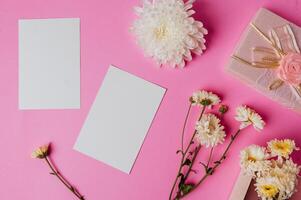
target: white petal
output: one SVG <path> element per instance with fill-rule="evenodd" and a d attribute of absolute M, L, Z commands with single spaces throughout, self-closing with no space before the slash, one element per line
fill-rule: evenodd
<path fill-rule="evenodd" d="M 194 10 L 190 10 L 187 12 L 188 16 L 190 16 L 196 13 L 195 12 Z"/>
<path fill-rule="evenodd" d="M 200 21 L 195 21 L 194 23 L 200 28 L 204 27 L 203 26 L 203 23 Z"/>
<path fill-rule="evenodd" d="M 202 48 L 198 48 L 200 47 L 193 49 L 192 52 L 198 55 L 201 55 L 203 53 Z"/>
<path fill-rule="evenodd" d="M 196 0 L 189 0 L 184 4 L 193 4 L 195 1 Z"/>
<path fill-rule="evenodd" d="M 204 37 L 204 34 L 200 32 L 196 32 L 193 36 L 198 39 L 200 39 Z"/>
<path fill-rule="evenodd" d="M 139 16 L 142 12 L 143 14 L 143 8 L 139 7 L 134 7 L 134 9 L 135 13 Z"/>
<path fill-rule="evenodd" d="M 187 4 L 186 3 L 185 8 L 186 11 L 192 8 L 193 7 L 192 4 Z"/>
<path fill-rule="evenodd" d="M 194 49 L 198 46 L 198 42 L 191 38 L 192 37 L 187 37 L 185 41 L 184 41 L 188 48 L 190 49 Z"/>
<path fill-rule="evenodd" d="M 185 61 L 183 59 L 182 62 L 178 65 L 180 68 L 184 68 L 185 66 Z"/>
<path fill-rule="evenodd" d="M 184 54 L 185 58 L 185 60 L 190 61 L 192 60 L 192 56 L 190 50 L 187 49 Z"/>
<path fill-rule="evenodd" d="M 206 48 L 205 44 L 201 43 L 200 42 L 200 46 L 202 50 L 205 50 Z"/>
<path fill-rule="evenodd" d="M 249 126 L 250 125 L 252 124 L 249 122 L 242 122 L 240 125 L 240 129 L 243 129 Z"/>
<path fill-rule="evenodd" d="M 205 35 L 209 34 L 208 33 L 208 30 L 203 27 L 199 29 L 201 30 L 200 31 Z"/>

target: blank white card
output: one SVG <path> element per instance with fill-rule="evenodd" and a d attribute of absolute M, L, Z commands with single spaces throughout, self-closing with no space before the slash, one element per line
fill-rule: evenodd
<path fill-rule="evenodd" d="M 77 18 L 62 18 L 60 19 L 29 19 L 19 20 L 19 109 L 59 109 L 80 108 L 80 20 Z"/>
<path fill-rule="evenodd" d="M 79 136 L 75 144 L 74 149 L 129 174 L 145 137 L 158 108 L 166 90 L 158 85 L 151 83 L 112 66 L 111 65 L 105 77 L 86 120 L 82 128 Z"/>

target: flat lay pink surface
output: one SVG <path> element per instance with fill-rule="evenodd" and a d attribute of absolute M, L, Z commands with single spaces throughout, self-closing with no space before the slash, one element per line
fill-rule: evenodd
<path fill-rule="evenodd" d="M 51 142 L 53 149 L 51 156 L 52 160 L 66 178 L 89 200 L 115 200 L 119 199 L 140 200 L 167 200 L 180 158 L 175 152 L 180 146 L 180 134 L 188 106 L 188 99 L 192 92 L 201 88 L 213 91 L 221 96 L 230 109 L 225 118 L 228 135 L 239 125 L 234 119 L 235 107 L 241 104 L 250 105 L 262 115 L 267 124 L 263 132 L 258 133 L 251 128 L 246 129 L 231 149 L 228 157 L 214 175 L 205 181 L 203 185 L 186 198 L 188 199 L 227 200 L 240 170 L 238 152 L 245 146 L 255 143 L 262 145 L 269 140 L 275 138 L 288 138 L 295 139 L 297 145 L 301 146 L 301 115 L 287 109 L 263 96 L 226 73 L 224 68 L 243 30 L 260 7 L 265 7 L 296 24 L 301 26 L 301 1 L 295 0 L 288 1 L 276 0 L 254 1 L 230 0 L 226 1 L 198 0 L 194 3 L 195 18 L 201 20 L 209 31 L 206 44 L 208 48 L 202 56 L 195 56 L 183 71 L 166 68 L 159 69 L 152 60 L 143 56 L 143 52 L 135 43 L 134 38 L 128 30 L 135 17 L 133 6 L 141 4 L 139 0 L 126 1 L 116 0 L 105 1 L 99 0 L 54 0 L 50 1 L 28 0 L 0 0 L 0 92 L 1 96 L 0 113 L 1 124 L 0 129 L 0 200 L 67 200 L 76 198 L 50 174 L 45 162 L 30 158 L 31 151 L 42 144 Z M 110 63 L 137 76 L 167 88 L 167 92 L 148 133 L 130 175 L 126 174 L 73 150 L 73 146 Z M 64 17 L 79 17 L 81 24 L 81 110 L 50 110 L 22 111 L 18 110 L 18 19 L 47 18 L 61 18 Z M 187 136 L 191 135 L 198 109 L 194 108 L 189 119 Z M 301 165 L 301 152 L 297 152 L 295 161 Z M 226 145 L 222 145 L 217 148 L 216 153 L 221 152 Z M 200 156 L 207 156 L 204 151 Z"/>

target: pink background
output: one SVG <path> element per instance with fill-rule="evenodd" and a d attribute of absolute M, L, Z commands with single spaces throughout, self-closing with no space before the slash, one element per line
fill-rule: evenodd
<path fill-rule="evenodd" d="M 53 145 L 52 159 L 67 178 L 85 195 L 87 200 L 103 199 L 108 200 L 126 199 L 135 200 L 162 200 L 167 198 L 178 167 L 179 155 L 174 154 L 180 145 L 180 132 L 188 106 L 188 99 L 194 90 L 201 88 L 210 89 L 221 95 L 226 103 L 232 108 L 225 118 L 228 134 L 239 124 L 233 119 L 235 107 L 240 104 L 250 104 L 263 115 L 268 125 L 262 133 L 257 133 L 251 128 L 246 130 L 235 144 L 224 164 L 203 185 L 186 199 L 194 199 L 227 200 L 239 171 L 239 150 L 252 143 L 262 144 L 272 138 L 294 138 L 301 147 L 301 136 L 300 115 L 286 109 L 266 98 L 224 72 L 224 67 L 242 31 L 259 7 L 263 6 L 301 26 L 301 1 L 265 0 L 230 0 L 226 1 L 198 0 L 195 4 L 196 18 L 202 20 L 209 31 L 207 39 L 208 49 L 203 56 L 196 57 L 184 70 L 158 69 L 151 59 L 144 58 L 142 50 L 138 47 L 128 30 L 134 19 L 133 6 L 138 5 L 141 1 L 101 0 L 0 0 L 0 92 L 1 96 L 0 113 L 1 124 L 0 129 L 0 198 L 4 200 L 54 200 L 76 199 L 55 178 L 48 174 L 48 167 L 41 161 L 30 158 L 31 151 L 39 145 L 49 142 Z M 128 175 L 72 150 L 73 145 L 105 74 L 109 64 L 113 64 L 129 72 L 167 88 L 167 93 L 149 131 L 131 174 Z M 18 110 L 18 19 L 29 18 L 57 18 L 60 17 L 81 17 L 81 98 L 82 106 L 80 110 L 22 111 Z M 189 124 L 191 131 L 198 110 L 194 109 Z M 217 153 L 223 149 L 225 145 L 218 147 Z M 301 164 L 300 156 L 295 160 Z M 204 152 L 199 156 L 205 156 Z"/>

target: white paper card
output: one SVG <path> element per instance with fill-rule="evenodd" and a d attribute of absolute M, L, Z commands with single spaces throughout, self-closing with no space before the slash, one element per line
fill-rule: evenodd
<path fill-rule="evenodd" d="M 86 120 L 82 128 L 79 136 L 75 144 L 74 149 L 129 174 L 145 137 L 163 97 L 165 93 L 166 89 L 123 71 L 115 67 L 110 66 Z"/>
<path fill-rule="evenodd" d="M 80 20 L 77 18 L 63 18 L 61 19 L 29 19 L 19 20 L 19 109 L 73 109 L 80 108 Z"/>

